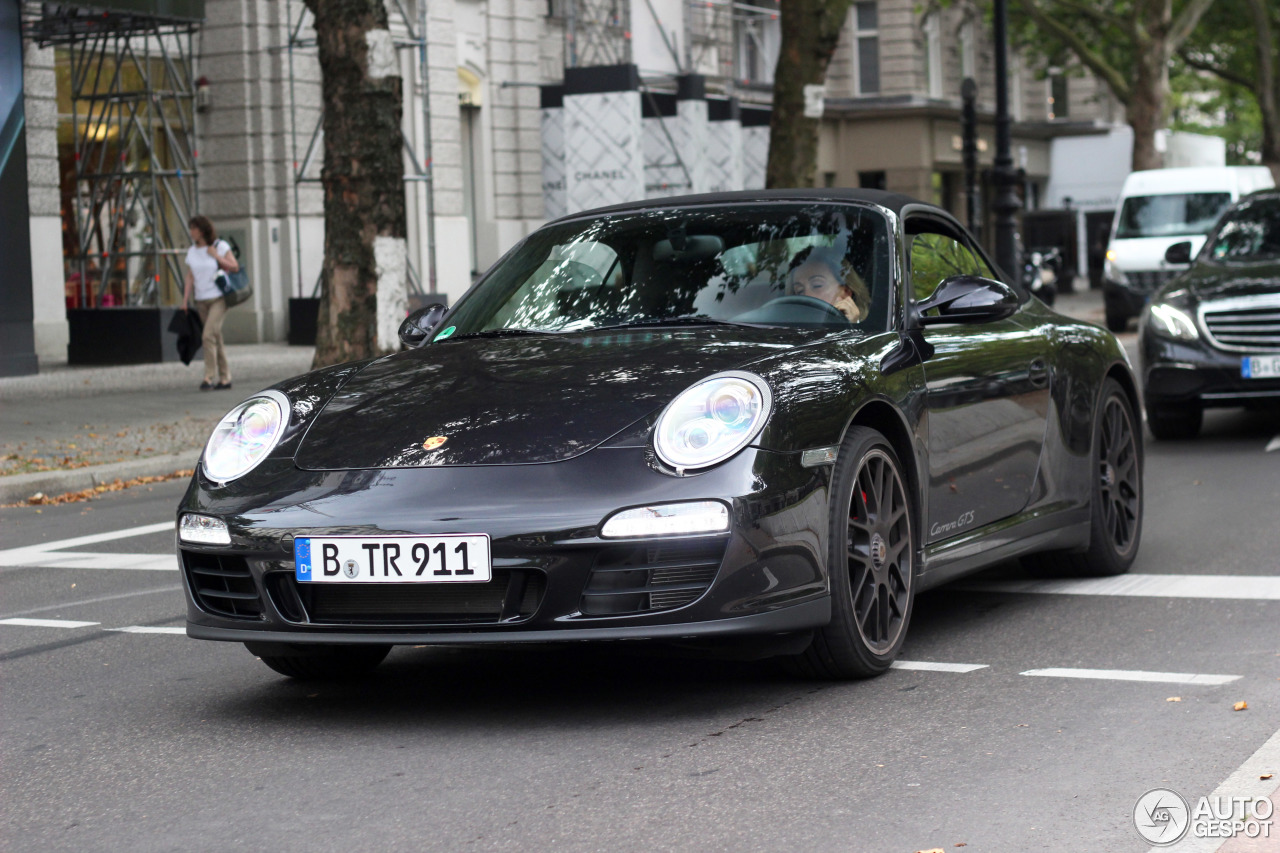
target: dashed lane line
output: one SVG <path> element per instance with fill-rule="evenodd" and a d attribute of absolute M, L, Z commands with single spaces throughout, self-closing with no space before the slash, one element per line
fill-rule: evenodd
<path fill-rule="evenodd" d="M 1210 599 L 1280 600 L 1280 577 L 1271 576 L 1213 575 L 1176 575 L 1131 574 L 1104 578 L 1057 580 L 1019 580 L 961 583 L 956 589 L 985 592 L 1112 596 L 1129 597 L 1162 597 Z"/>
<path fill-rule="evenodd" d="M 48 619 L 14 618 L 0 620 L 0 624 L 28 627 L 73 628 L 81 628 L 99 625 L 99 622 Z"/>
<path fill-rule="evenodd" d="M 97 544 L 104 542 L 174 530 L 174 523 L 170 521 L 9 549 L 0 550 L 0 567 L 20 566 L 26 567 L 86 569 L 118 569 L 164 571 L 176 571 L 178 567 L 176 554 L 69 552 L 65 549 Z"/>
<path fill-rule="evenodd" d="M 896 660 L 891 665 L 892 669 L 915 671 L 930 671 L 960 673 L 967 673 L 989 667 L 984 664 L 947 663 L 922 661 Z"/>
<path fill-rule="evenodd" d="M 1272 438 L 1266 447 L 1264 452 L 1270 452 L 1280 450 L 1280 434 L 1273 438 Z"/>
<path fill-rule="evenodd" d="M 1242 676 L 1230 675 L 1179 673 L 1124 670 L 1110 670 L 1067 668 L 1030 669 L 1019 674 L 1026 676 L 1034 676 L 1143 682 L 1152 682 L 1210 686 L 1218 686 L 1239 680 Z"/>
<path fill-rule="evenodd" d="M 62 611 L 70 608 L 90 605 L 123 599 L 163 593 L 173 594 L 181 592 L 181 586 L 169 586 L 98 596 L 74 601 L 42 606 L 0 615 L 0 620 L 14 617 L 25 616 L 52 611 Z"/>
<path fill-rule="evenodd" d="M 130 626 L 118 628 L 107 628 L 103 630 L 115 632 L 138 634 L 162 634 L 185 635 L 187 630 L 183 627 L 143 626 Z"/>

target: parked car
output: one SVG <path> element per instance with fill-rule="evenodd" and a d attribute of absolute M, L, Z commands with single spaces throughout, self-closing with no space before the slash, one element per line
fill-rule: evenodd
<path fill-rule="evenodd" d="M 933 205 L 881 191 L 799 190 L 708 195 L 642 202 L 570 215 L 527 236 L 449 311 L 433 305 L 408 316 L 400 332 L 410 351 L 315 371 L 249 397 L 217 425 L 177 514 L 190 637 L 243 643 L 273 669 L 296 678 L 337 676 L 372 669 L 394 644 L 477 644 L 596 640 L 733 641 L 785 656 L 804 674 L 830 678 L 869 676 L 887 669 L 903 645 L 916 593 L 1003 560 L 1024 556 L 1039 569 L 1103 575 L 1126 572 L 1139 546 L 1143 510 L 1141 433 L 1135 379 L 1118 340 L 1101 328 L 1067 319 L 1004 281 L 955 218 Z"/>
<path fill-rule="evenodd" d="M 1104 264 L 1104 296 L 1107 327 L 1114 331 L 1124 331 L 1130 319 L 1139 315 L 1153 292 L 1186 269 L 1185 265 L 1168 260 L 1167 249 L 1175 243 L 1190 242 L 1192 256 L 1199 250 L 1209 230 L 1225 208 L 1252 191 L 1273 187 L 1273 178 L 1268 167 L 1251 167 L 1195 167 L 1148 170 L 1131 173 L 1125 181 L 1113 223 Z"/>
<path fill-rule="evenodd" d="M 1280 191 L 1273 190 L 1253 194 L 1223 213 L 1187 272 L 1157 291 L 1140 324 L 1140 349 L 1146 413 L 1151 433 L 1158 439 L 1192 438 L 1199 433 L 1205 407 L 1280 406 Z M 1171 263 L 1191 262 L 1192 244 L 1186 241 L 1171 246 L 1167 253 Z"/>

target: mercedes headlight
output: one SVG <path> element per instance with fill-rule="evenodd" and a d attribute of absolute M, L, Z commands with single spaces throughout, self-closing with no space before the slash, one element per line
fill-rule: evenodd
<path fill-rule="evenodd" d="M 1149 307 L 1148 326 L 1152 332 L 1163 337 L 1181 340 L 1198 340 L 1199 334 L 1194 321 L 1189 314 L 1166 303 L 1160 302 L 1152 302 Z"/>
<path fill-rule="evenodd" d="M 277 444 L 287 423 L 290 406 L 286 397 L 277 391 L 265 391 L 238 405 L 222 418 L 213 431 L 204 451 L 203 464 L 204 473 L 209 479 L 221 484 L 243 476 L 261 462 Z"/>
<path fill-rule="evenodd" d="M 759 377 L 749 373 L 733 371 L 715 375 L 694 385 L 677 396 L 662 413 L 656 427 L 655 450 L 662 461 L 679 471 L 709 467 L 730 458 L 757 436 L 770 415 L 771 397 L 767 384 Z"/>

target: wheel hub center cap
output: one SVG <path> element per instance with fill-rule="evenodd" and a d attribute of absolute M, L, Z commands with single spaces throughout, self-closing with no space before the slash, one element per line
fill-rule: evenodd
<path fill-rule="evenodd" d="M 878 532 L 872 536 L 870 547 L 870 554 L 874 568 L 878 570 L 882 568 L 885 562 L 887 555 L 887 545 L 883 537 Z"/>

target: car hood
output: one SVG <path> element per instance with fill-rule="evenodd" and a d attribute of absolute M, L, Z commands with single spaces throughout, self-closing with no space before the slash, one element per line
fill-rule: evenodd
<path fill-rule="evenodd" d="M 1206 239 L 1206 235 L 1188 235 L 1184 236 L 1114 239 L 1108 246 L 1108 253 L 1112 258 L 1112 264 L 1123 273 L 1159 270 L 1181 270 L 1187 267 L 1183 264 L 1170 264 L 1165 261 L 1165 254 L 1168 248 L 1176 243 L 1183 242 L 1191 242 L 1191 256 L 1194 257 Z"/>
<path fill-rule="evenodd" d="M 1173 286 L 1183 289 L 1198 301 L 1207 301 L 1226 298 L 1280 293 L 1280 261 L 1226 265 L 1208 263 L 1198 263 Z"/>
<path fill-rule="evenodd" d="M 743 366 L 765 355 L 796 346 L 814 335 L 774 329 L 651 329 L 567 335 L 455 339 L 375 361 L 349 380 L 316 417 L 294 457 L 299 468 L 317 470 L 541 463 L 563 460 L 584 453 L 662 406 L 695 381 L 719 371 Z"/>

